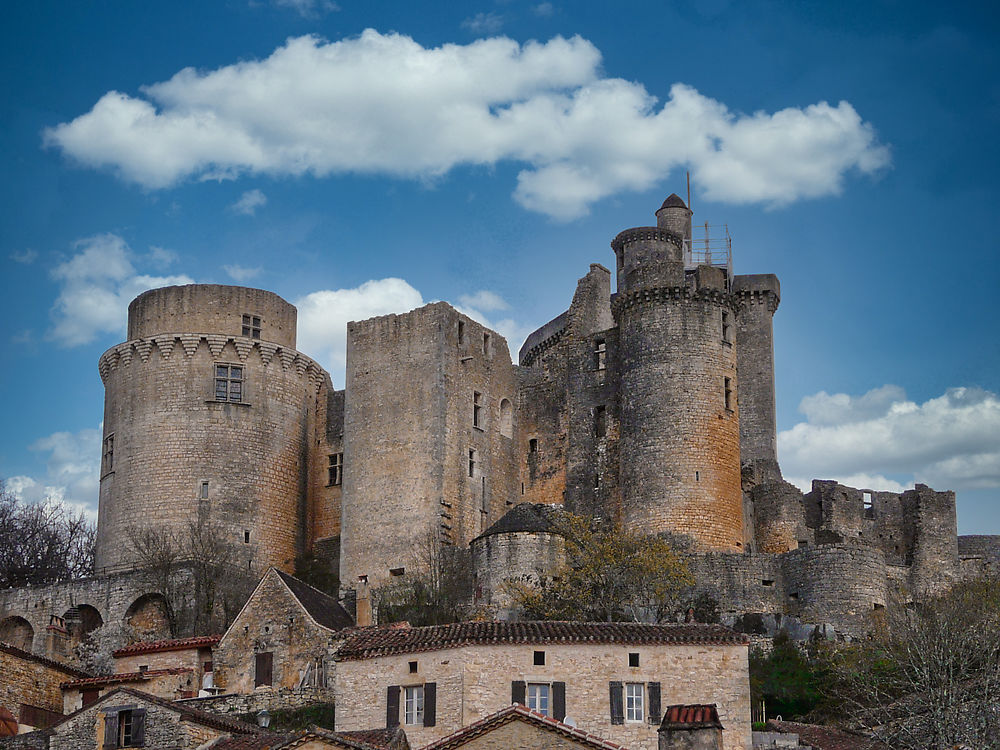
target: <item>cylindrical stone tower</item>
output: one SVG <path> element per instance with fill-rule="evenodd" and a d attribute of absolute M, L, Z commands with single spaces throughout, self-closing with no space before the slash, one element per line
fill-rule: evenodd
<path fill-rule="evenodd" d="M 703 265 L 686 268 L 685 243 L 690 240 L 690 211 L 679 197 L 671 194 L 657 213 L 657 226 L 627 229 L 611 242 L 617 257 L 618 291 L 613 307 L 620 335 L 620 474 L 623 520 L 627 528 L 647 533 L 671 532 L 691 537 L 699 548 L 738 552 L 743 550 L 744 534 L 740 467 L 736 353 L 732 335 L 737 307 L 729 288 L 726 268 Z"/>
<path fill-rule="evenodd" d="M 220 543 L 232 545 L 233 562 L 256 574 L 272 564 L 291 572 L 295 556 L 302 551 L 310 447 L 315 429 L 317 392 L 327 381 L 326 373 L 310 359 L 295 351 L 296 308 L 271 292 L 217 284 L 164 287 L 143 293 L 129 305 L 128 340 L 103 353 L 98 365 L 106 390 L 96 570 L 125 570 L 137 565 L 130 540 L 149 528 L 184 538 L 198 522 L 208 522 L 221 536 Z"/>

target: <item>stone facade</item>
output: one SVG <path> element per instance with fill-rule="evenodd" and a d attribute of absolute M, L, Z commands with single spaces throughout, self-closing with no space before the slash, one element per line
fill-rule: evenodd
<path fill-rule="evenodd" d="M 0 707 L 6 708 L 18 721 L 21 731 L 47 726 L 63 714 L 63 704 L 60 684 L 70 679 L 84 678 L 88 675 L 73 668 L 29 653 L 0 641 Z"/>

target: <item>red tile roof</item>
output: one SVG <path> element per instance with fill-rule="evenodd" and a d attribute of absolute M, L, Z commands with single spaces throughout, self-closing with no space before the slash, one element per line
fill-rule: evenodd
<path fill-rule="evenodd" d="M 29 652 L 7 643 L 0 641 L 0 651 L 7 653 L 16 657 L 35 662 L 62 672 L 67 675 L 82 678 L 91 676 L 87 672 L 75 668 Z"/>
<path fill-rule="evenodd" d="M 375 729 L 352 731 L 345 731 L 334 733 L 341 741 L 345 739 L 351 742 L 357 743 L 358 747 L 371 748 L 377 748 L 381 750 L 409 750 L 409 743 L 404 730 L 399 726 L 389 729 Z M 318 728 L 313 728 L 318 732 Z"/>
<path fill-rule="evenodd" d="M 516 720 L 525 721 L 541 729 L 570 738 L 588 747 L 603 750 L 627 750 L 624 746 L 602 738 L 556 720 L 518 704 L 513 704 L 422 748 L 422 750 L 450 750 L 461 746 L 481 735 Z"/>
<path fill-rule="evenodd" d="M 170 669 L 149 670 L 85 678 L 61 683 L 60 687 L 64 689 L 90 687 L 122 683 L 143 681 L 156 676 L 173 675 L 193 672 L 192 668 L 168 668 Z"/>
<path fill-rule="evenodd" d="M 402 628 L 384 627 L 360 628 L 350 633 L 336 654 L 342 660 L 358 660 L 382 655 L 437 650 L 467 645 L 510 644 L 618 643 L 632 645 L 683 645 L 687 644 L 748 645 L 748 637 L 719 625 L 687 624 L 587 623 L 554 621 L 531 622 L 466 622 L 435 626 Z"/>
<path fill-rule="evenodd" d="M 769 720 L 766 726 L 768 731 L 773 731 L 798 734 L 800 741 L 811 746 L 817 750 L 891 750 L 889 746 L 866 736 L 833 727 L 795 722 Z"/>
<path fill-rule="evenodd" d="M 661 724 L 661 728 L 672 729 L 680 729 L 723 728 L 719 718 L 716 704 L 700 704 L 696 705 L 673 705 L 666 708 Z"/>
<path fill-rule="evenodd" d="M 221 639 L 221 635 L 191 637 L 187 638 L 135 643 L 112 652 L 113 658 L 150 653 L 213 647 Z"/>
<path fill-rule="evenodd" d="M 229 737 L 221 739 L 211 746 L 212 750 L 277 750 L 288 747 L 290 743 L 304 735 L 304 733 L 281 734 L 269 733 L 260 733 L 260 734 Z"/>

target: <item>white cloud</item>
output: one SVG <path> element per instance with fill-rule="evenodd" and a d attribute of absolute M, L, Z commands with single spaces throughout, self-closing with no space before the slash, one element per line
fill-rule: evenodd
<path fill-rule="evenodd" d="M 479 12 L 475 16 L 464 19 L 461 24 L 462 28 L 476 34 L 489 34 L 498 32 L 503 26 L 504 20 L 502 16 L 491 12 L 487 13 Z"/>
<path fill-rule="evenodd" d="M 31 265 L 38 257 L 38 252 L 31 249 L 27 249 L 20 252 L 14 252 L 9 255 L 9 258 L 13 261 L 25 265 Z"/>
<path fill-rule="evenodd" d="M 581 37 L 520 44 L 502 37 L 427 49 L 407 36 L 370 31 L 330 44 L 310 35 L 290 39 L 264 60 L 241 62 L 211 71 L 182 70 L 169 80 L 142 88 L 142 97 L 110 90 L 87 113 L 45 131 L 45 142 L 87 166 L 114 169 L 122 178 L 150 188 L 165 188 L 187 179 L 231 179 L 243 174 L 279 175 L 373 173 L 418 179 L 435 178 L 460 165 L 491 165 L 504 160 L 523 164 L 513 196 L 523 207 L 565 220 L 584 214 L 593 202 L 624 191 L 650 189 L 675 170 L 690 169 L 696 185 L 710 200 L 778 205 L 839 192 L 848 172 L 874 173 L 889 164 L 889 152 L 849 103 L 820 103 L 773 112 L 739 113 L 685 85 L 675 84 L 662 107 L 639 83 L 600 77 L 601 52 Z"/>
<path fill-rule="evenodd" d="M 331 0 L 273 0 L 274 5 L 278 7 L 290 8 L 306 18 L 313 18 L 318 16 L 323 13 L 339 11 L 341 6 Z"/>
<path fill-rule="evenodd" d="M 549 17 L 553 15 L 554 11 L 554 5 L 550 2 L 543 2 L 534 6 L 532 10 L 534 14 L 540 17 Z"/>
<path fill-rule="evenodd" d="M 262 272 L 262 267 L 244 267 L 237 264 L 229 264 L 222 267 L 231 278 L 240 283 L 244 283 L 258 276 Z"/>
<path fill-rule="evenodd" d="M 893 483 L 886 475 L 924 483 L 939 489 L 976 489 L 1000 487 L 1000 399 L 995 393 L 975 388 L 951 388 L 942 395 L 919 404 L 908 399 L 899 386 L 887 385 L 860 396 L 820 393 L 803 399 L 799 407 L 808 419 L 779 434 L 778 447 L 784 473 L 792 477 L 814 477 L 842 480 L 868 477 L 869 487 L 879 490 L 878 481 Z"/>
<path fill-rule="evenodd" d="M 501 297 L 496 293 L 486 290 L 480 290 L 471 295 L 466 294 L 459 297 L 459 304 L 465 307 L 474 308 L 478 310 L 489 312 L 509 309 L 509 304 Z"/>
<path fill-rule="evenodd" d="M 881 475 L 863 474 L 841 474 L 831 477 L 821 477 L 825 479 L 833 479 L 847 486 L 862 489 L 900 493 L 913 486 L 912 481 L 907 485 Z M 785 480 L 799 488 L 804 492 L 809 492 L 812 487 L 812 478 L 784 476 Z"/>
<path fill-rule="evenodd" d="M 377 316 L 395 313 L 404 313 L 424 304 L 421 294 L 404 280 L 396 278 L 368 281 L 355 288 L 315 291 L 293 302 L 298 309 L 297 348 L 315 359 L 328 369 L 339 386 L 343 388 L 343 373 L 346 362 L 346 329 L 348 321 L 358 321 Z"/>
<path fill-rule="evenodd" d="M 242 196 L 229 208 L 234 212 L 239 214 L 251 216 L 255 215 L 257 209 L 266 205 L 267 201 L 266 195 L 258 189 L 243 192 Z"/>
<path fill-rule="evenodd" d="M 138 273 L 133 264 L 133 255 L 125 241 L 118 235 L 107 233 L 80 240 L 74 244 L 75 255 L 52 269 L 51 275 L 60 284 L 60 292 L 50 312 L 52 323 L 47 335 L 62 346 L 75 346 L 88 343 L 101 334 L 124 331 L 128 305 L 135 296 L 146 290 L 167 285 L 193 283 L 188 276 L 154 276 Z"/>
<path fill-rule="evenodd" d="M 40 478 L 21 475 L 8 478 L 5 483 L 7 488 L 26 502 L 37 502 L 50 498 L 64 504 L 74 513 L 84 512 L 91 521 L 96 521 L 98 503 L 100 460 L 102 429 L 82 429 L 75 433 L 57 432 L 38 440 L 30 446 L 30 450 L 48 453 L 45 476 Z"/>
<path fill-rule="evenodd" d="M 461 295 L 455 307 L 459 311 L 500 334 L 506 339 L 511 356 L 515 359 L 521 345 L 528 335 L 533 331 L 536 327 L 522 325 L 510 317 L 494 320 L 485 313 L 504 311 L 510 308 L 509 304 L 496 293 L 486 290 L 481 290 L 471 295 Z"/>
<path fill-rule="evenodd" d="M 164 269 L 177 262 L 178 256 L 176 252 L 159 246 L 151 246 L 148 256 L 149 263 L 159 269 Z"/>

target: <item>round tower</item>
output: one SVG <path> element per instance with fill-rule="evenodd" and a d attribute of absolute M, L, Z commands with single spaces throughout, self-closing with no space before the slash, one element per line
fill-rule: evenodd
<path fill-rule="evenodd" d="M 612 307 L 620 335 L 620 468 L 623 522 L 628 528 L 647 533 L 668 532 L 690 536 L 700 548 L 738 552 L 743 550 L 744 532 L 740 467 L 736 353 L 733 338 L 737 304 L 729 289 L 728 268 L 694 264 L 690 259 L 691 212 L 679 197 L 672 194 L 657 212 L 657 226 L 626 229 L 611 242 L 617 257 L 618 291 Z"/>
<path fill-rule="evenodd" d="M 98 367 L 106 389 L 96 564 L 97 571 L 129 569 L 139 564 L 133 549 L 137 535 L 152 531 L 185 539 L 196 525 L 207 522 L 221 543 L 232 545 L 232 561 L 255 574 L 273 565 L 290 571 L 303 543 L 303 522 L 317 392 L 328 376 L 317 364 L 295 350 L 296 308 L 275 294 L 261 290 L 219 285 L 189 285 L 154 289 L 139 296 L 129 305 L 128 340 L 102 354 Z"/>

